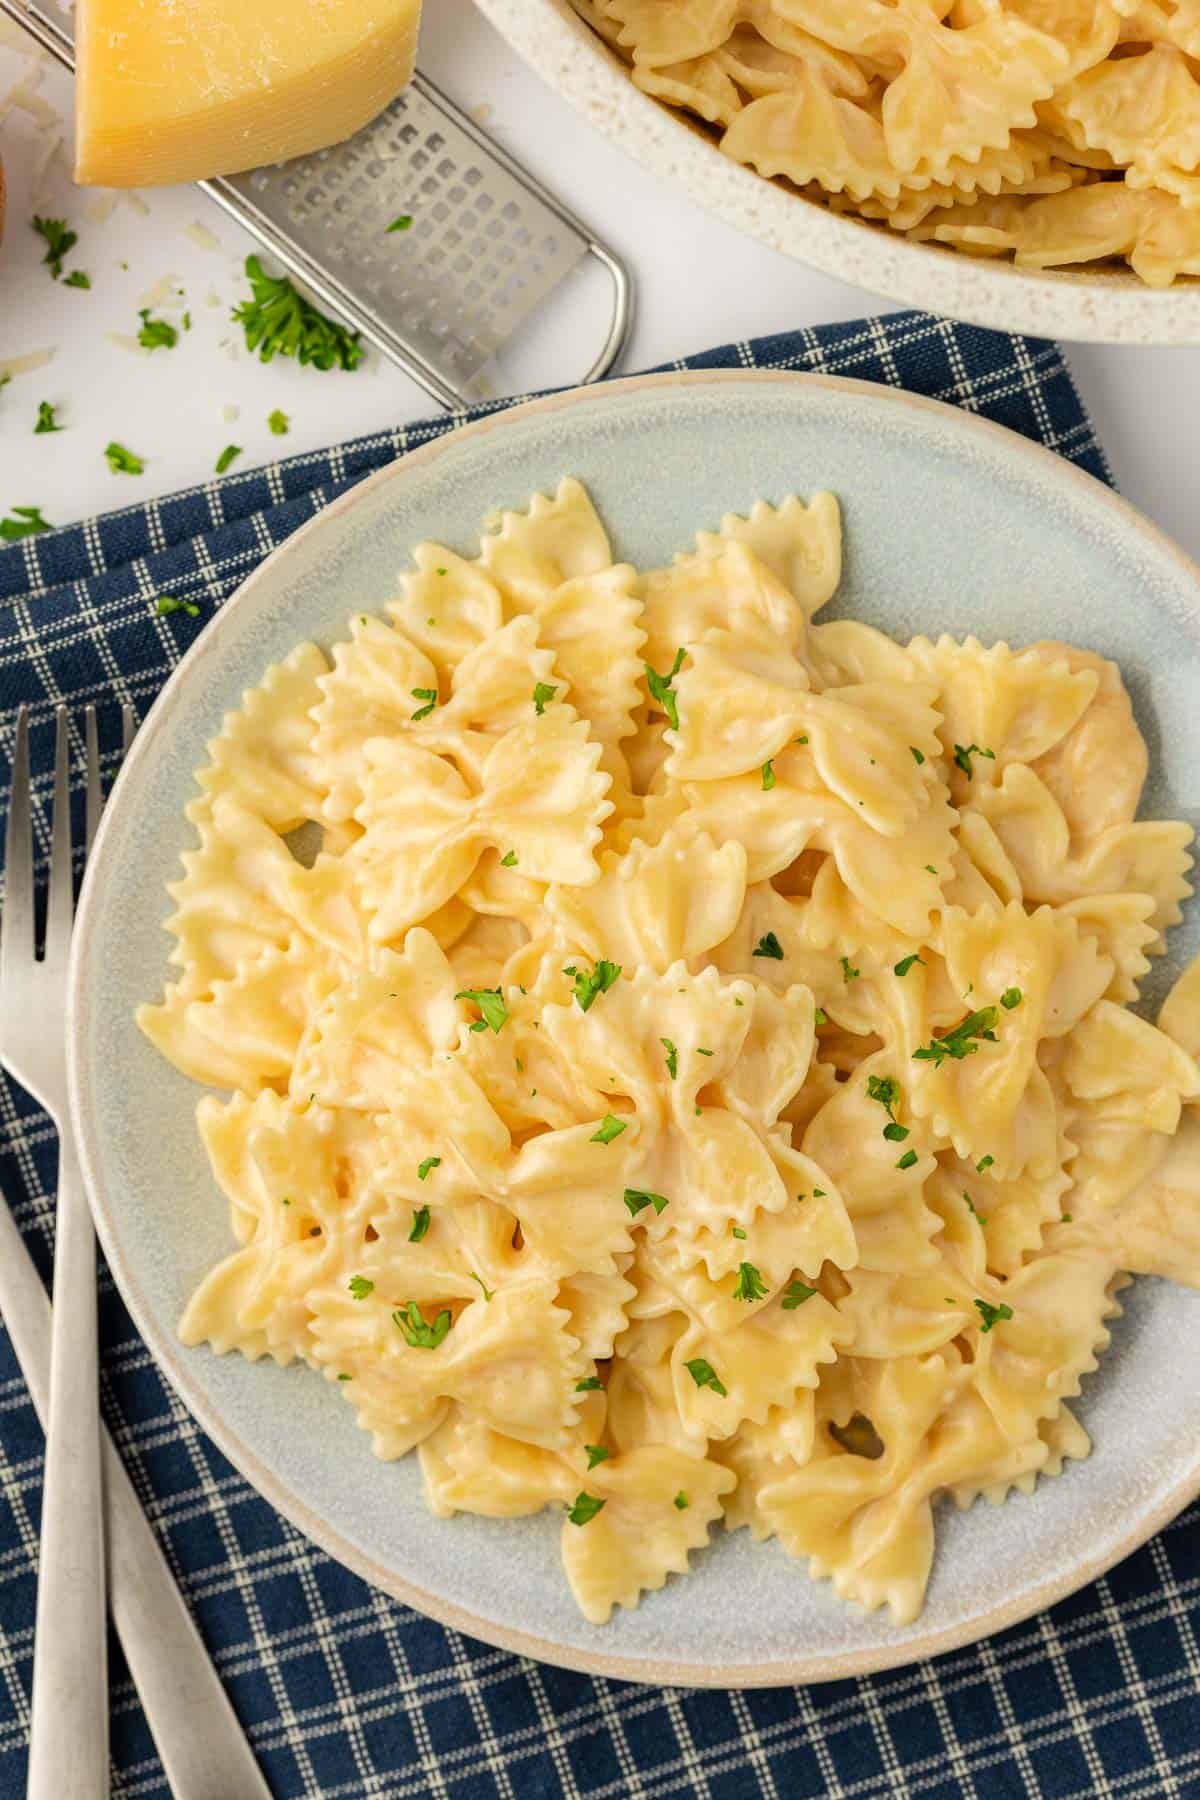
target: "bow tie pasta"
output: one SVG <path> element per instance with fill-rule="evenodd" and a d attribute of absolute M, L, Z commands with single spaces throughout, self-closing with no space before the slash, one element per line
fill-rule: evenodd
<path fill-rule="evenodd" d="M 188 815 L 197 837 L 172 888 L 173 980 L 138 1023 L 176 1068 L 210 1089 L 196 1117 L 237 1245 L 195 1292 L 180 1326 L 185 1343 L 308 1365 L 335 1386 L 384 1460 L 418 1450 L 433 1513 L 558 1514 L 565 1572 L 582 1611 L 597 1624 L 684 1571 L 716 1525 L 773 1537 L 845 1598 L 908 1622 L 920 1608 L 934 1553 L 934 1502 L 1025 1492 L 1090 1447 L 1068 1406 L 1105 1345 L 1128 1271 L 1200 1284 L 1200 967 L 1178 981 L 1156 1024 L 1128 1008 L 1190 889 L 1187 827 L 1135 818 L 1148 759 L 1116 666 L 1062 643 L 1012 647 L 921 636 L 903 646 L 852 620 L 815 623 L 841 575 L 839 508 L 828 493 L 728 516 L 663 569 L 620 565 L 584 488 L 570 481 L 497 520 L 474 558 L 422 544 L 383 617 L 361 614 L 328 656 L 308 643 L 269 671 L 214 737 Z M 911 1 L 845 9 L 844 44 L 824 63 L 798 24 L 781 35 L 777 60 L 737 49 L 781 93 L 789 54 L 831 80 L 871 21 L 884 67 L 925 31 L 922 59 L 884 119 L 894 157 L 928 90 L 958 67 Z M 1033 9 L 1007 42 L 1003 95 L 1040 91 L 1048 58 Z M 668 68 L 685 8 L 622 0 L 623 16 L 657 31 L 654 69 Z M 708 5 L 712 56 L 747 9 Z M 948 137 L 936 169 L 943 180 L 963 147 Z"/>
<path fill-rule="evenodd" d="M 1151 286 L 1200 273 L 1200 14 L 1196 0 L 855 0 L 572 0 L 582 17 L 626 63 L 639 89 L 710 127 L 725 154 L 768 178 L 781 178 L 811 201 L 975 256 L 1011 255 L 1018 266 L 1036 269 L 1123 258 Z"/>

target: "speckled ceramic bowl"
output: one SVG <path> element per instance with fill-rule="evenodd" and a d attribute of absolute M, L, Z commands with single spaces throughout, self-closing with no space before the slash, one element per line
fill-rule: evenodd
<path fill-rule="evenodd" d="M 524 57 L 588 119 L 646 167 L 684 186 L 691 197 L 727 222 L 819 270 L 901 302 L 994 328 L 1070 339 L 1145 344 L 1200 344 L 1200 281 L 1182 282 L 1167 290 L 1149 289 L 1127 270 L 1035 273 L 1014 269 L 1007 261 L 973 258 L 936 245 L 923 244 L 853 218 L 840 217 L 723 156 L 711 139 L 634 86 L 625 67 L 573 11 L 568 0 L 475 0 L 480 9 Z"/>
<path fill-rule="evenodd" d="M 1200 1389 L 1179 1347 L 1195 1338 L 1199 1298 L 1159 1282 L 1136 1283 L 1101 1371 L 1087 1382 L 1081 1412 L 1097 1443 L 1094 1457 L 1003 1508 L 939 1513 L 937 1558 L 924 1616 L 903 1630 L 847 1609 L 775 1545 L 719 1533 L 688 1574 L 599 1629 L 579 1616 L 559 1566 L 560 1518 L 434 1520 L 423 1507 L 417 1462 L 378 1463 L 335 1388 L 301 1366 L 286 1369 L 179 1347 L 175 1324 L 198 1278 L 232 1247 L 226 1216 L 192 1122 L 198 1090 L 155 1054 L 133 1025 L 135 1003 L 156 995 L 166 974 L 165 888 L 191 835 L 182 815 L 208 736 L 266 665 L 307 635 L 325 643 L 343 634 L 347 615 L 385 602 L 414 542 L 431 534 L 471 554 L 483 515 L 575 474 L 589 485 L 623 558 L 653 566 L 731 508 L 827 485 L 843 498 L 846 532 L 845 580 L 834 607 L 906 637 L 921 629 L 1021 641 L 1064 633 L 1119 659 L 1154 753 L 1148 812 L 1186 816 L 1200 786 L 1200 572 L 1101 485 L 1014 435 L 940 405 L 869 385 L 788 374 L 687 373 L 577 391 L 500 414 L 419 449 L 342 497 L 265 561 L 197 640 L 142 726 L 108 807 L 87 876 L 75 942 L 69 1032 L 73 1105 L 98 1227 L 117 1282 L 151 1351 L 203 1427 L 268 1500 L 319 1544 L 382 1589 L 471 1634 L 534 1656 L 618 1677 L 670 1683 L 749 1685 L 826 1679 L 907 1661 L 975 1639 L 1046 1605 L 1112 1564 L 1170 1518 L 1200 1486 Z"/>

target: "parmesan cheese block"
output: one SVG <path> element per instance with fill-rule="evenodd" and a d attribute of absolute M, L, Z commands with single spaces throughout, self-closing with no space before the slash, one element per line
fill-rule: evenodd
<path fill-rule="evenodd" d="M 77 181 L 112 187 L 159 185 L 213 177 L 288 159 L 333 144 L 352 135 L 387 106 L 412 76 L 421 0 L 80 0 L 77 9 Z"/>

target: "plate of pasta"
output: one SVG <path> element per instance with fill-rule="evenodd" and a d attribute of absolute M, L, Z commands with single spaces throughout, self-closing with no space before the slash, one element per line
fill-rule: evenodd
<path fill-rule="evenodd" d="M 699 204 L 779 250 L 877 293 L 985 325 L 1072 338 L 1132 342 L 1200 342 L 1200 190 L 1194 134 L 1200 111 L 1200 19 L 1188 0 L 778 0 L 478 0 L 482 10 L 522 55 L 586 117 L 649 168 L 684 187 Z"/>
<path fill-rule="evenodd" d="M 1200 1283 L 1200 1000 L 1188 871 L 1200 752 L 1198 571 L 1119 499 L 1045 451 L 936 403 L 838 379 L 716 372 L 643 378 L 529 404 L 428 445 L 341 498 L 268 559 L 202 634 L 144 723 L 105 817 L 81 900 L 70 1024 L 72 1091 L 85 1171 L 109 1264 L 150 1349 L 206 1431 L 280 1512 L 375 1585 L 476 1636 L 560 1663 L 631 1679 L 731 1685 L 822 1679 L 908 1661 L 976 1638 L 1048 1604 L 1128 1553 L 1200 1489 L 1200 1396 L 1180 1363 Z"/>

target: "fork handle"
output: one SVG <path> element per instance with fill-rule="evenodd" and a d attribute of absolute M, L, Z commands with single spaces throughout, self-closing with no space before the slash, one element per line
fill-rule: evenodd
<path fill-rule="evenodd" d="M 60 1130 L 50 1387 L 39 1555 L 28 1800 L 105 1800 L 109 1793 L 108 1709 L 105 1559 L 99 1389 L 96 1244 L 71 1132 Z"/>
<path fill-rule="evenodd" d="M 102 1432 L 109 1566 L 109 1600 L 113 1621 L 175 1800 L 271 1800 L 270 1793 L 124 1466 L 106 1432 Z M 37 1413 L 45 1421 L 49 1394 L 51 1319 L 50 1302 L 4 1197 L 0 1193 L 0 1310 Z"/>

